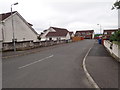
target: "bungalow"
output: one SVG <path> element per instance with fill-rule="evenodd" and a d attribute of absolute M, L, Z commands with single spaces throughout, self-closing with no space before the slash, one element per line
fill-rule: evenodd
<path fill-rule="evenodd" d="M 70 34 L 70 36 L 71 38 L 75 36 L 73 32 L 69 32 Z"/>
<path fill-rule="evenodd" d="M 108 30 L 104 30 L 103 33 L 103 38 L 108 39 L 109 39 L 111 35 L 115 33 L 115 32 L 119 30 L 117 29 L 110 29 Z"/>
<path fill-rule="evenodd" d="M 2 25 L 2 38 L 3 42 L 12 42 L 13 40 L 13 32 L 14 34 L 14 39 L 17 41 L 34 41 L 34 42 L 38 40 L 37 37 L 38 34 L 37 33 L 32 27 L 32 24 L 28 23 L 17 11 L 14 11 L 14 13 L 13 11 L 11 15 L 11 12 L 0 14 L 0 16 L 3 18 L 0 18 L 0 22 L 1 20 L 0 24 Z M 12 20 L 13 22 L 13 27 L 12 24 Z M 14 32 L 13 30 L 14 27 Z"/>
<path fill-rule="evenodd" d="M 41 41 L 51 40 L 55 41 L 60 40 L 70 40 L 70 35 L 68 30 L 63 28 L 52 27 L 48 28 L 50 29 L 44 30 L 44 32 L 40 35 Z"/>
<path fill-rule="evenodd" d="M 75 36 L 79 36 L 84 38 L 87 39 L 93 39 L 94 37 L 94 30 L 83 30 L 81 31 L 76 31 Z"/>

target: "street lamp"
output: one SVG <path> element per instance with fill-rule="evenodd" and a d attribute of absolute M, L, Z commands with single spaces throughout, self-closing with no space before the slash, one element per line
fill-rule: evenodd
<path fill-rule="evenodd" d="M 96 24 L 100 26 L 100 34 L 102 34 L 101 30 L 102 28 L 101 29 L 101 24 Z"/>
<path fill-rule="evenodd" d="M 15 52 L 16 50 L 15 40 L 14 27 L 13 20 L 12 7 L 13 5 L 17 5 L 19 3 L 17 2 L 13 4 L 11 4 L 11 14 L 12 20 L 12 24 L 13 36 L 13 44 L 14 48 L 13 46 Z"/>

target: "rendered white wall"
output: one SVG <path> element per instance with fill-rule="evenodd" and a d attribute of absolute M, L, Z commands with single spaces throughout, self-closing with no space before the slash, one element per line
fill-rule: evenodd
<path fill-rule="evenodd" d="M 71 37 L 74 37 L 76 35 L 72 34 Z"/>
<path fill-rule="evenodd" d="M 24 22 L 16 13 L 13 17 L 14 29 L 15 35 L 15 39 L 16 37 L 17 41 L 25 41 L 30 40 L 37 41 L 37 35 L 31 30 L 32 29 L 28 27 L 26 23 L 24 23 Z M 13 37 L 12 22 L 11 18 L 10 18 L 6 20 L 4 24 L 4 42 L 11 42 Z"/>
<path fill-rule="evenodd" d="M 43 35 L 41 35 L 41 41 L 43 41 L 47 40 L 46 35 L 50 32 L 55 32 L 55 30 L 51 28 L 47 29 L 46 33 L 45 31 Z"/>
<path fill-rule="evenodd" d="M 47 29 L 47 31 L 42 35 L 41 36 L 41 41 L 50 40 L 48 39 L 50 38 L 45 36 L 50 32 L 55 32 L 55 30 L 51 28 Z M 60 40 L 69 40 L 70 39 L 70 35 L 71 34 L 67 33 L 66 37 L 51 37 L 52 39 L 52 40 L 56 41 L 58 39 L 56 38 L 60 38 Z"/>
<path fill-rule="evenodd" d="M 104 40 L 104 46 L 108 49 L 110 53 L 115 55 L 116 56 L 120 58 L 120 49 L 117 44 L 113 44 L 112 49 L 110 49 L 111 42 L 107 40 Z"/>
<path fill-rule="evenodd" d="M 53 41 L 56 41 L 57 39 L 57 37 L 51 37 Z M 47 37 L 46 40 L 49 40 L 49 37 Z"/>
<path fill-rule="evenodd" d="M 67 33 L 66 38 L 66 40 L 69 40 L 70 39 L 70 35 L 71 34 Z"/>
<path fill-rule="evenodd" d="M 2 41 L 2 24 L 0 22 L 0 41 Z"/>

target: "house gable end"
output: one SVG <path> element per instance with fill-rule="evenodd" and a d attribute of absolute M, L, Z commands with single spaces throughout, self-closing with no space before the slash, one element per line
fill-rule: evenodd
<path fill-rule="evenodd" d="M 27 26 L 37 35 L 39 34 L 30 26 L 32 25 L 29 25 L 29 23 L 17 12 L 16 14 L 20 17 Z"/>

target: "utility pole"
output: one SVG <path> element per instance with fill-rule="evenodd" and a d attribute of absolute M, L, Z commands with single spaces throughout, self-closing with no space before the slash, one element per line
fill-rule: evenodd
<path fill-rule="evenodd" d="M 96 24 L 100 26 L 100 34 L 102 34 L 102 28 L 101 24 Z"/>

